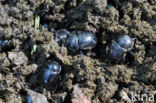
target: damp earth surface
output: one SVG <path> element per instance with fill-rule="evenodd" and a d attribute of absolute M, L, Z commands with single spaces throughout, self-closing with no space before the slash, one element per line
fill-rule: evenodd
<path fill-rule="evenodd" d="M 0 103 L 27 103 L 26 94 L 27 96 L 28 89 L 31 93 L 32 90 L 34 94 L 39 93 L 39 96 L 44 98 L 48 103 L 81 103 L 81 97 L 86 98 L 85 103 L 122 103 L 127 102 L 131 103 L 133 94 L 149 94 L 156 95 L 156 0 L 129 0 L 125 1 L 121 0 L 0 0 L 0 41 L 8 41 L 0 45 Z M 66 29 L 71 32 L 79 30 L 84 31 L 94 31 L 97 38 L 97 45 L 92 49 L 73 52 L 69 50 L 63 45 L 59 45 L 55 40 L 54 32 L 61 29 Z M 134 53 L 133 57 L 130 53 L 126 53 L 125 60 L 117 62 L 111 60 L 107 54 L 107 46 L 121 34 L 126 34 L 135 39 L 132 51 Z M 51 61 L 57 61 L 61 65 L 62 69 L 58 77 L 54 82 L 45 84 L 43 81 L 43 72 Z M 40 17 L 40 25 L 38 29 L 34 28 L 36 14 Z M 75 97 L 76 93 L 79 93 L 78 97 Z"/>

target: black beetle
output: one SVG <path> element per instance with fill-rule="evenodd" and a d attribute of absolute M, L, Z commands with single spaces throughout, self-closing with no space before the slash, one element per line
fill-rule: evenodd
<path fill-rule="evenodd" d="M 134 39 L 129 37 L 128 35 L 122 35 L 118 37 L 117 41 L 118 45 L 119 45 L 123 48 L 127 50 L 131 50 L 133 47 L 134 43 Z"/>
<path fill-rule="evenodd" d="M 134 43 L 134 39 L 129 37 L 128 35 L 122 35 L 118 37 L 116 41 L 114 40 L 113 39 L 110 45 L 109 45 L 107 49 L 107 53 L 109 54 L 109 58 L 113 59 L 114 60 L 120 61 L 121 60 L 125 61 L 125 57 L 127 53 L 128 52 L 132 54 L 133 55 L 134 55 L 131 51 L 131 50 L 133 47 Z"/>
<path fill-rule="evenodd" d="M 70 35 L 70 32 L 65 29 L 62 29 L 55 32 L 55 39 L 57 43 L 62 44 L 60 43 L 64 42 L 64 40 L 68 37 L 66 36 Z"/>
<path fill-rule="evenodd" d="M 61 42 L 64 40 L 65 41 L 64 44 L 68 49 L 74 52 L 80 49 L 84 50 L 91 49 L 95 47 L 97 43 L 97 39 L 94 33 L 93 33 L 89 31 L 74 31 L 71 33 L 68 31 L 63 29 L 60 33 L 60 31 L 57 32 L 55 38 L 56 38 L 56 42 L 60 43 Z"/>
<path fill-rule="evenodd" d="M 79 41 L 76 33 L 74 32 L 72 32 L 66 39 L 65 45 L 68 49 L 72 51 L 76 51 L 79 50 Z"/>
<path fill-rule="evenodd" d="M 127 51 L 123 48 L 117 44 L 117 42 L 113 40 L 109 47 L 109 52 L 108 50 L 109 56 L 109 57 L 115 60 L 123 58 L 124 60 L 124 57 Z"/>
<path fill-rule="evenodd" d="M 46 83 L 50 82 L 50 83 L 54 81 L 61 71 L 61 66 L 58 62 L 54 61 L 53 60 L 43 72 L 43 79 L 44 83 Z"/>
<path fill-rule="evenodd" d="M 97 39 L 95 35 L 96 34 L 94 34 L 91 32 L 86 32 L 88 31 L 82 32 L 84 31 L 78 31 L 77 35 L 78 34 L 79 45 L 80 49 L 85 49 L 83 50 L 90 49 L 91 49 L 95 47 L 97 43 Z"/>

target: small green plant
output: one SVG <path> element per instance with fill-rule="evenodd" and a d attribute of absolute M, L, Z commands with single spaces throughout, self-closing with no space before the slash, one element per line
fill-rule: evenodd
<path fill-rule="evenodd" d="M 38 45 L 34 44 L 32 50 L 31 51 L 31 55 L 36 52 L 37 48 L 37 46 Z"/>
<path fill-rule="evenodd" d="M 35 17 L 35 22 L 34 26 L 35 30 L 38 30 L 40 27 L 40 17 L 41 16 L 37 15 Z"/>

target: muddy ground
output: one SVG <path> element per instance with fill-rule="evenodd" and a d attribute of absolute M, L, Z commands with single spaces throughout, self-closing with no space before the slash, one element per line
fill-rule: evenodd
<path fill-rule="evenodd" d="M 0 40 L 8 40 L 7 44 L 0 49 L 0 103 L 26 103 L 25 94 L 25 89 L 30 89 L 46 96 L 49 102 L 50 103 L 71 103 L 73 89 L 74 85 L 78 85 L 84 94 L 90 99 L 92 103 L 117 103 L 132 102 L 132 92 L 135 94 L 151 94 L 156 96 L 156 22 L 156 0 L 126 0 L 128 1 L 120 0 L 80 0 L 0 0 Z M 83 51 L 83 57 L 79 52 L 73 53 L 63 46 L 57 44 L 54 39 L 54 31 L 61 29 L 68 29 L 69 31 L 80 30 L 85 30 L 87 25 L 91 25 L 96 28 L 96 36 L 98 40 L 98 43 L 96 47 L 90 51 Z M 130 37 L 135 38 L 135 44 L 133 50 L 136 57 L 126 56 L 126 61 L 122 63 L 114 63 L 110 60 L 107 59 L 106 48 L 112 39 L 116 38 L 119 34 L 128 34 Z M 55 60 L 62 64 L 62 70 L 58 80 L 54 83 L 50 84 L 44 84 L 42 81 L 42 72 L 50 60 Z M 40 15 L 40 30 L 34 30 L 34 21 L 35 15 Z M 31 51 L 34 44 L 37 44 L 37 50 L 31 56 Z M 44 24 L 48 24 L 48 29 L 43 26 Z M 150 102 L 154 103 L 154 101 Z"/>

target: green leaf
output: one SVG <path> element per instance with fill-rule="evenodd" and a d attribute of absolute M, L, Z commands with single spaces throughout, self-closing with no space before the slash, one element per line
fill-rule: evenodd
<path fill-rule="evenodd" d="M 36 15 L 35 18 L 35 22 L 34 26 L 35 30 L 38 30 L 40 26 L 40 16 Z"/>

